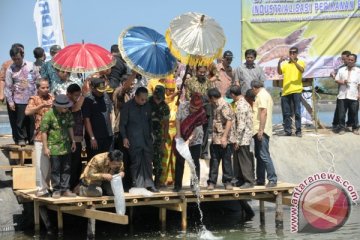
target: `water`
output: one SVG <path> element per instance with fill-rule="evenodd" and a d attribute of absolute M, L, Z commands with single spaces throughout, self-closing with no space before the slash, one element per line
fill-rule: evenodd
<path fill-rule="evenodd" d="M 195 194 L 197 198 L 197 206 L 200 216 L 200 229 L 198 235 L 200 239 L 213 240 L 223 239 L 223 237 L 218 237 L 214 236 L 212 232 L 207 229 L 203 222 L 203 212 L 200 206 L 201 202 L 200 201 L 200 189 L 199 180 L 196 174 L 196 167 L 193 160 L 189 149 L 187 145 L 185 144 L 183 139 L 180 139 L 176 138 L 176 147 L 178 151 L 184 158 L 188 164 L 190 169 L 191 175 L 191 180 L 193 187 L 194 190 L 195 188 Z"/>
<path fill-rule="evenodd" d="M 290 207 L 284 207 L 284 230 L 279 230 L 275 228 L 275 204 L 265 204 L 265 226 L 260 226 L 258 203 L 257 201 L 250 202 L 255 212 L 255 217 L 252 221 L 246 222 L 242 222 L 237 214 L 232 212 L 220 212 L 214 205 L 206 207 L 206 211 L 204 211 L 204 222 L 215 236 L 220 236 L 225 240 L 235 240 L 250 239 L 254 240 L 271 239 L 304 239 L 308 240 L 331 239 L 358 239 L 360 235 L 360 206 L 354 206 L 348 220 L 343 227 L 334 232 L 317 234 L 305 233 L 290 233 Z M 180 218 L 179 213 L 168 211 L 168 222 L 166 230 L 162 230 L 157 219 L 158 213 L 156 208 L 144 215 L 138 212 L 143 211 L 141 207 L 137 207 L 138 210 L 132 227 L 99 222 L 97 222 L 96 229 L 96 239 L 124 239 L 128 240 L 139 239 L 155 240 L 164 239 L 182 239 L 191 240 L 199 239 L 196 217 L 193 217 L 191 213 L 195 207 L 189 209 L 189 223 L 187 233 L 180 231 Z M 67 221 L 69 217 L 65 215 L 64 237 L 56 237 L 34 236 L 33 231 L 23 232 L 12 232 L 0 233 L 0 239 L 4 240 L 8 240 L 12 239 L 17 240 L 44 239 L 64 240 L 71 239 L 85 239 L 86 235 L 86 223 L 82 218 L 71 219 L 76 221 L 76 226 L 72 225 Z"/>

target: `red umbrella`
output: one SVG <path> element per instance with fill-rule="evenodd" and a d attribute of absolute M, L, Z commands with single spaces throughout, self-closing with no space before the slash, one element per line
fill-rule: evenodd
<path fill-rule="evenodd" d="M 103 48 L 95 44 L 87 43 L 79 43 L 70 45 L 64 48 L 57 53 L 53 59 L 53 66 L 57 69 L 68 72 L 77 73 L 93 72 L 97 72 L 105 70 L 110 68 L 115 65 L 115 59 L 110 52 Z"/>

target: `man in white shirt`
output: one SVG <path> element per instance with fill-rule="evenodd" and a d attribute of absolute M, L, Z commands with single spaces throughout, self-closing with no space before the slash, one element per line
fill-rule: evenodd
<path fill-rule="evenodd" d="M 339 84 L 339 93 L 337 97 L 339 105 L 339 126 L 337 131 L 340 135 L 345 133 L 345 124 L 346 112 L 349 111 L 349 113 L 352 117 L 353 120 L 352 125 L 352 130 L 354 134 L 359 135 L 358 124 L 358 116 L 360 93 L 360 68 L 356 67 L 355 64 L 357 60 L 357 55 L 351 53 L 348 58 L 348 62 L 347 66 L 340 69 L 339 70 L 334 80 Z"/>

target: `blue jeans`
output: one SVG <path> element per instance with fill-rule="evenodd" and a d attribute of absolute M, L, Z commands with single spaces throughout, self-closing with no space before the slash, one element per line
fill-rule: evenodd
<path fill-rule="evenodd" d="M 253 136 L 255 143 L 255 154 L 257 166 L 256 167 L 257 183 L 265 183 L 265 170 L 267 174 L 267 179 L 271 182 L 277 183 L 277 175 L 276 175 L 274 166 L 272 160 L 270 156 L 269 147 L 269 136 L 264 133 L 263 136 L 262 141 L 258 140 L 257 135 Z"/>
<path fill-rule="evenodd" d="M 296 133 L 301 132 L 301 93 L 294 93 L 292 94 L 287 95 L 281 97 L 281 105 L 283 114 L 284 122 L 284 131 L 287 133 L 292 133 L 291 128 L 292 122 L 291 117 L 293 114 L 292 108 L 292 104 L 294 105 L 295 123 L 296 129 Z"/>

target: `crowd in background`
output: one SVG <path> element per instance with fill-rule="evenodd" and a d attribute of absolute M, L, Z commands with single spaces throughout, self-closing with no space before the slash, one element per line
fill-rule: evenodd
<path fill-rule="evenodd" d="M 111 192 L 107 184 L 115 173 L 120 172 L 124 179 L 124 188 L 143 187 L 154 192 L 165 186 L 172 186 L 175 192 L 181 191 L 185 159 L 177 152 L 175 139 L 182 137 L 189 147 L 196 169 L 196 175 L 200 177 L 200 158 L 209 159 L 210 165 L 207 189 L 212 190 L 217 187 L 218 169 L 222 164 L 222 182 L 226 190 L 232 190 L 234 185 L 243 189 L 265 184 L 267 179 L 266 187 L 277 187 L 277 177 L 269 149 L 269 144 L 272 133 L 272 98 L 264 87 L 265 76 L 262 68 L 255 63 L 257 52 L 252 49 L 245 50 L 245 62 L 233 70 L 231 65 L 233 57 L 232 51 L 225 51 L 222 58 L 209 66 L 196 66 L 185 73 L 185 66 L 180 63 L 172 75 L 159 79 L 148 79 L 128 67 L 121 56 L 117 45 L 113 45 L 110 50 L 117 63 L 110 69 L 87 76 L 55 69 L 50 59 L 47 63 L 43 48 L 34 48 L 35 62 L 25 60 L 25 50 L 22 44 L 14 44 L 10 51 L 11 59 L 3 64 L 0 76 L 0 101 L 6 101 L 14 143 L 20 145 L 33 144 L 36 152 L 37 182 L 37 196 L 72 197 L 77 195 L 95 196 Z M 302 74 L 305 69 L 305 62 L 297 58 L 298 48 L 291 47 L 288 58 L 280 58 L 277 71 L 284 76 L 281 103 L 283 113 L 285 136 L 292 136 L 292 116 L 295 116 L 295 135 L 302 138 L 300 108 L 302 85 Z M 356 55 L 348 54 L 344 65 L 334 76 L 340 90 L 335 117 L 340 133 L 345 129 L 345 113 L 349 111 L 349 123 L 357 135 L 357 118 L 359 91 L 359 68 L 355 67 Z M 50 48 L 51 57 L 55 56 L 61 48 L 55 45 Z M 83 172 L 82 159 L 88 162 Z M 184 89 L 180 87 L 184 76 L 185 80 Z M 249 147 L 254 143 L 254 151 Z"/>

